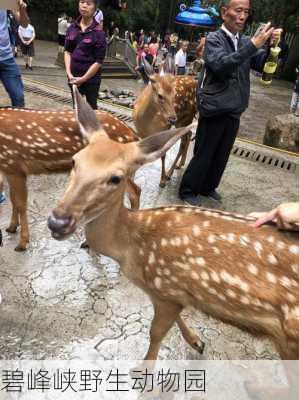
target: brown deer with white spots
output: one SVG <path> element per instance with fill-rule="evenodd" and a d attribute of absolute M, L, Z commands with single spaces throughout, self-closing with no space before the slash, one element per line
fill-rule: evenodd
<path fill-rule="evenodd" d="M 69 183 L 64 195 L 48 220 L 48 225 L 55 239 L 62 240 L 74 233 L 79 223 L 85 225 L 86 238 L 90 248 L 117 261 L 126 277 L 148 294 L 153 304 L 155 313 L 150 330 L 150 344 L 145 360 L 156 360 L 162 340 L 174 323 L 178 324 L 187 342 L 201 351 L 203 347 L 200 338 L 186 327 L 180 316 L 185 307 L 192 306 L 226 322 L 270 336 L 275 343 L 282 359 L 293 360 L 299 358 L 299 233 L 283 233 L 271 225 L 257 229 L 252 226 L 252 220 L 236 214 L 190 207 L 178 206 L 132 211 L 123 206 L 126 178 L 143 164 L 158 159 L 180 138 L 189 131 L 190 127 L 169 130 L 137 142 L 122 144 L 111 140 L 96 118 L 91 116 L 92 111 L 76 91 L 79 125 L 90 144 L 73 157 L 74 164 Z M 272 399 L 272 397 L 260 397 L 262 392 L 259 387 L 247 385 L 247 390 L 258 398 Z M 287 371 L 291 386 L 297 383 L 297 378 L 292 371 Z"/>
<path fill-rule="evenodd" d="M 136 100 L 133 112 L 133 118 L 138 134 L 141 138 L 145 138 L 155 133 L 168 129 L 172 124 L 178 128 L 187 126 L 191 124 L 197 112 L 196 99 L 196 92 L 197 82 L 192 76 L 175 76 L 168 74 L 161 76 L 157 74 L 153 74 L 148 76 L 151 84 L 146 87 Z M 180 147 L 177 155 L 173 163 L 168 172 L 166 172 L 165 163 L 165 156 L 161 157 L 162 163 L 162 167 L 160 183 L 160 187 L 165 187 L 167 180 L 171 178 L 175 168 L 181 168 L 185 163 L 188 149 L 191 137 L 191 131 L 182 137 Z"/>
<path fill-rule="evenodd" d="M 85 145 L 72 110 L 56 111 L 47 111 L 24 109 L 12 109 L 2 108 L 0 112 L 0 172 L 6 176 L 10 190 L 10 197 L 12 204 L 12 216 L 7 232 L 15 233 L 20 224 L 20 240 L 15 250 L 24 251 L 29 241 L 29 231 L 27 217 L 27 189 L 26 180 L 28 175 L 37 174 L 47 174 L 70 171 L 72 165 L 70 158 Z M 106 112 L 97 112 L 97 116 L 105 128 L 110 138 L 120 142 L 129 142 L 139 140 L 131 128 L 118 119 Z M 127 189 L 133 209 L 139 207 L 140 188 L 130 179 L 128 179 Z"/>

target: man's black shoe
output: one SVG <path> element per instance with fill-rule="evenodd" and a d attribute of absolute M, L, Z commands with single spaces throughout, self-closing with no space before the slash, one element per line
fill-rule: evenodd
<path fill-rule="evenodd" d="M 187 205 L 194 206 L 198 207 L 201 206 L 201 200 L 199 196 L 195 196 L 189 195 L 190 196 L 182 197 L 181 196 L 181 200 Z"/>
<path fill-rule="evenodd" d="M 222 196 L 215 190 L 213 190 L 207 193 L 201 193 L 202 195 L 210 198 L 216 201 L 221 202 L 222 198 Z"/>

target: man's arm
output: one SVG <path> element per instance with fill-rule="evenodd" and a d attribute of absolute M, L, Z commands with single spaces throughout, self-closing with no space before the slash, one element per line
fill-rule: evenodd
<path fill-rule="evenodd" d="M 210 68 L 214 74 L 222 78 L 231 76 L 232 73 L 236 71 L 237 67 L 244 63 L 247 60 L 254 56 L 258 49 L 259 49 L 264 45 L 274 32 L 274 28 L 270 28 L 268 23 L 263 30 L 255 37 L 250 40 L 237 51 L 229 53 L 226 52 L 220 39 L 216 34 L 210 34 L 207 38 L 205 48 L 204 57 L 206 64 L 206 66 Z"/>
<path fill-rule="evenodd" d="M 26 10 L 27 6 L 27 4 L 22 0 L 18 0 L 19 11 L 12 11 L 15 18 L 19 23 L 21 26 L 26 27 L 29 23 L 29 18 Z"/>

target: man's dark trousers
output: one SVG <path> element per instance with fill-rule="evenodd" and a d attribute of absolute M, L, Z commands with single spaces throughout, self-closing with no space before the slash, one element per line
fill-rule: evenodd
<path fill-rule="evenodd" d="M 224 171 L 240 125 L 240 118 L 225 115 L 211 118 L 200 118 L 197 129 L 194 151 L 194 155 L 186 170 L 181 183 L 179 194 L 182 199 L 189 196 L 195 196 L 199 194 L 207 194 L 218 187 Z"/>

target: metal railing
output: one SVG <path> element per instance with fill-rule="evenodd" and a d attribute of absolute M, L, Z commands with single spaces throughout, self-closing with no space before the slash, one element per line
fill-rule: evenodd
<path fill-rule="evenodd" d="M 135 73 L 136 61 L 136 51 L 128 40 L 117 37 L 114 37 L 111 41 L 108 46 L 107 55 L 108 57 L 120 59 L 124 60 L 130 69 Z"/>

